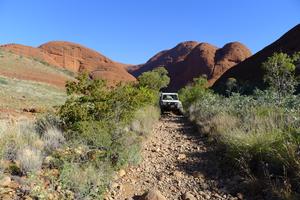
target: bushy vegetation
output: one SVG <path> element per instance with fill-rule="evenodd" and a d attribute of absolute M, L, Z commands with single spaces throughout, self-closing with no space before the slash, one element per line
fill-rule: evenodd
<path fill-rule="evenodd" d="M 187 112 L 191 120 L 198 125 L 200 131 L 208 136 L 213 143 L 216 144 L 216 150 L 222 156 L 225 163 L 231 163 L 237 169 L 241 170 L 242 174 L 250 180 L 257 183 L 261 191 L 272 191 L 272 195 L 285 199 L 295 199 L 299 198 L 300 166 L 299 143 L 300 145 L 300 103 L 299 96 L 293 93 L 297 84 L 296 78 L 294 76 L 295 70 L 295 66 L 299 61 L 299 54 L 291 56 L 281 53 L 276 53 L 263 64 L 265 71 L 265 81 L 269 85 L 269 89 L 264 91 L 256 90 L 252 96 L 245 96 L 234 92 L 235 83 L 232 81 L 227 91 L 228 97 L 218 95 L 203 86 L 206 80 L 200 79 L 196 80 L 193 86 L 189 86 L 181 90 L 180 94 Z"/>
<path fill-rule="evenodd" d="M 141 76 L 138 77 L 139 85 L 143 87 L 146 87 L 153 90 L 158 91 L 163 88 L 167 87 L 170 81 L 170 79 L 168 76 L 168 71 L 163 67 L 159 67 L 157 68 L 156 68 L 152 71 L 148 72 L 144 72 Z"/>
<path fill-rule="evenodd" d="M 59 109 L 59 114 L 65 133 L 65 137 L 73 150 L 75 146 L 80 147 L 84 158 L 72 157 L 72 154 L 68 154 L 63 165 L 63 175 L 61 181 L 67 189 L 72 190 L 79 195 L 101 195 L 107 184 L 111 178 L 111 172 L 119 169 L 125 166 L 139 162 L 140 143 L 143 136 L 151 131 L 153 123 L 158 119 L 159 113 L 156 107 L 159 90 L 167 84 L 167 81 L 163 81 L 159 84 L 153 87 L 151 77 L 165 80 L 167 75 L 164 69 L 160 69 L 140 75 L 139 80 L 144 80 L 138 84 L 134 83 L 120 84 L 115 87 L 108 88 L 103 80 L 90 80 L 87 74 L 83 74 L 76 79 L 78 81 L 68 82 L 66 87 L 69 97 L 65 104 Z M 82 177 L 74 176 L 73 170 L 78 171 L 83 170 L 83 174 L 86 174 L 85 181 Z M 81 181 L 70 181 L 70 180 L 81 178 Z M 98 173 L 97 179 L 92 175 Z"/>
<path fill-rule="evenodd" d="M 121 83 L 111 88 L 102 80 L 91 80 L 88 75 L 84 73 L 78 76 L 75 81 L 71 81 L 66 84 L 67 99 L 63 105 L 59 107 L 57 112 L 39 118 L 34 124 L 30 123 L 17 129 L 3 128 L 0 135 L 0 155 L 2 172 L 20 176 L 27 176 L 31 196 L 40 199 L 101 199 L 115 173 L 122 168 L 140 162 L 140 150 L 141 142 L 152 130 L 153 125 L 159 118 L 160 114 L 157 104 L 159 90 L 167 85 L 169 81 L 166 69 L 161 68 L 144 74 L 139 77 L 140 83 Z M 153 81 L 162 81 L 154 85 Z M 46 182 L 48 186 L 44 187 Z"/>

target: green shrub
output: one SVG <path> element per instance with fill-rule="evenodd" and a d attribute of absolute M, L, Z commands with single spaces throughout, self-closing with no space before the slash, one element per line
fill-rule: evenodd
<path fill-rule="evenodd" d="M 7 80 L 1 77 L 0 78 L 0 84 L 3 85 L 8 85 L 8 82 L 6 81 Z"/>
<path fill-rule="evenodd" d="M 258 96 L 243 96 L 236 94 L 228 98 L 215 95 L 208 93 L 192 104 L 189 109 L 186 109 L 191 119 L 199 126 L 201 131 L 206 134 L 217 143 L 216 147 L 222 152 L 224 161 L 231 163 L 250 177 L 255 177 L 260 180 L 269 180 L 271 176 L 271 182 L 265 183 L 271 187 L 276 178 L 281 184 L 285 184 L 283 178 L 286 173 L 286 179 L 291 182 L 291 186 L 294 193 L 300 179 L 300 158 L 298 152 L 298 148 L 300 143 L 299 130 L 300 121 L 299 97 L 291 96 L 287 96 L 283 99 L 281 104 L 275 104 L 276 98 L 272 100 L 269 92 L 257 92 Z"/>
<path fill-rule="evenodd" d="M 168 71 L 163 67 L 158 67 L 151 71 L 147 72 L 145 72 L 138 77 L 139 85 L 143 87 L 146 87 L 152 90 L 158 91 L 162 89 L 167 87 L 170 81 L 170 79 L 168 76 Z"/>
<path fill-rule="evenodd" d="M 83 121 L 75 124 L 74 131 L 67 132 L 67 139 L 70 141 L 74 140 L 77 141 L 83 141 L 81 142 L 92 147 L 98 148 L 102 148 L 106 149 L 110 147 L 112 142 L 112 136 L 111 136 L 109 128 L 105 122 L 99 121 Z"/>
<path fill-rule="evenodd" d="M 267 83 L 269 85 L 270 89 L 275 91 L 278 96 L 278 101 L 280 101 L 282 97 L 283 97 L 288 94 L 292 94 L 295 90 L 295 85 L 296 87 L 297 83 L 295 76 L 295 71 L 296 67 L 295 64 L 299 62 L 299 57 L 297 52 L 294 56 L 290 56 L 284 53 L 274 53 L 273 56 L 269 57 L 267 61 L 263 63 L 262 67 L 265 70 L 265 74 L 264 79 Z"/>
<path fill-rule="evenodd" d="M 202 77 L 200 78 L 196 78 L 192 84 L 193 85 L 189 85 L 179 91 L 179 95 L 184 107 L 186 108 L 190 106 L 192 106 L 190 105 L 203 97 L 206 93 L 210 92 L 207 88 L 207 79 Z"/>
<path fill-rule="evenodd" d="M 276 54 L 263 64 L 266 69 L 266 80 L 270 84 L 270 89 L 264 91 L 256 90 L 253 95 L 247 96 L 232 92 L 232 90 L 228 90 L 228 96 L 226 97 L 217 95 L 210 92 L 198 83 L 181 90 L 182 99 L 187 113 L 192 121 L 197 124 L 202 132 L 208 135 L 211 141 L 215 142 L 216 151 L 222 154 L 222 160 L 226 163 L 233 163 L 235 168 L 240 170 L 249 177 L 253 177 L 263 183 L 263 190 L 270 189 L 274 195 L 291 198 L 300 194 L 299 188 L 300 174 L 300 157 L 299 153 L 300 135 L 300 103 L 299 96 L 293 94 L 295 84 L 294 71 L 294 66 L 299 60 L 299 54 L 290 57 L 285 54 Z M 233 80 L 233 83 L 229 83 L 229 88 L 236 87 Z"/>
<path fill-rule="evenodd" d="M 153 104 L 157 97 L 155 91 L 146 88 L 142 86 L 137 86 L 130 84 L 120 84 L 113 88 L 107 88 L 104 81 L 96 80 L 90 80 L 87 75 L 83 74 L 77 78 L 77 81 L 67 83 L 67 91 L 70 97 L 62 107 L 61 106 L 60 113 L 61 118 L 69 129 L 76 123 L 84 121 L 105 121 L 109 126 L 113 126 L 117 123 L 128 123 L 132 120 L 134 112 L 138 109 L 149 104 Z"/>
<path fill-rule="evenodd" d="M 158 108 L 153 106 L 147 106 L 135 112 L 133 121 L 132 122 L 130 126 L 130 129 L 134 132 L 140 135 L 148 135 L 152 132 L 153 126 L 159 119 L 160 115 L 160 112 Z"/>
<path fill-rule="evenodd" d="M 9 174 L 13 175 L 18 176 L 22 175 L 22 171 L 18 165 L 14 163 L 11 163 L 8 168 L 7 171 Z"/>
<path fill-rule="evenodd" d="M 67 82 L 66 87 L 68 98 L 64 105 L 61 106 L 58 113 L 60 118 L 59 123 L 63 128 L 67 149 L 58 152 L 54 154 L 55 166 L 62 170 L 60 178 L 64 188 L 68 190 L 72 190 L 75 194 L 76 198 L 100 198 L 110 179 L 113 170 L 117 170 L 125 166 L 138 163 L 140 160 L 140 153 L 142 136 L 151 133 L 152 125 L 159 119 L 159 111 L 155 106 L 157 105 L 159 89 L 166 86 L 169 81 L 166 75 L 166 71 L 162 69 L 152 71 L 140 76 L 140 83 L 120 83 L 113 87 L 107 87 L 105 81 L 101 80 L 91 80 L 87 74 L 82 74 L 77 77 L 75 81 Z M 49 119 L 39 125 L 40 132 L 45 135 L 44 127 L 49 127 L 53 120 Z M 158 80 L 159 84 L 152 84 Z"/>
<path fill-rule="evenodd" d="M 111 178 L 110 175 L 112 174 L 108 165 L 103 164 L 103 166 L 96 166 L 89 164 L 81 166 L 75 163 L 65 163 L 62 169 L 60 174 L 59 181 L 64 189 L 72 190 L 75 194 L 75 199 L 102 199 L 102 196 Z"/>

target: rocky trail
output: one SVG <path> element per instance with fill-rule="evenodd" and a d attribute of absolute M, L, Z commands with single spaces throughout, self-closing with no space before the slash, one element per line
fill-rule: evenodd
<path fill-rule="evenodd" d="M 242 182 L 241 177 L 237 176 L 231 177 L 222 175 L 221 171 L 214 160 L 214 154 L 209 149 L 205 141 L 205 137 L 198 133 L 195 128 L 185 117 L 168 114 L 161 118 L 161 120 L 156 125 L 152 134 L 144 144 L 142 154 L 143 160 L 139 165 L 128 168 L 126 171 L 121 170 L 119 174 L 119 178 L 111 185 L 108 200 L 116 199 L 117 200 L 162 200 L 166 199 L 171 200 L 229 199 L 231 200 L 243 199 L 242 193 L 232 192 L 235 186 Z M 230 194 L 229 191 L 235 195 Z"/>

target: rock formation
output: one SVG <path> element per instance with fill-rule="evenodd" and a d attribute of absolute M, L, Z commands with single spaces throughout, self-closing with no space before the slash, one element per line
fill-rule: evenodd
<path fill-rule="evenodd" d="M 163 51 L 157 54 L 144 64 L 129 68 L 129 72 L 136 76 L 136 77 L 143 72 L 148 71 L 160 66 L 165 66 L 169 73 L 171 80 L 168 90 L 176 91 L 194 80 L 193 79 L 203 75 L 207 76 L 210 85 L 212 85 L 225 71 L 249 57 L 251 54 L 250 50 L 242 44 L 238 42 L 227 43 L 223 48 L 219 48 L 207 43 L 199 43 L 190 41 L 181 43 L 172 49 Z"/>
<path fill-rule="evenodd" d="M 49 42 L 42 45 L 37 48 L 16 44 L 9 44 L 0 46 L 1 49 L 7 50 L 19 55 L 20 55 L 38 60 L 44 63 L 69 70 L 70 71 L 77 73 L 85 72 L 90 73 L 91 77 L 104 79 L 111 83 L 116 83 L 122 81 L 126 82 L 129 81 L 135 81 L 134 77 L 126 71 L 124 64 L 119 63 L 115 62 L 95 51 L 91 49 L 85 47 L 81 45 L 69 42 L 59 41 L 52 41 L 54 42 Z"/>
<path fill-rule="evenodd" d="M 260 88 L 264 88 L 263 75 L 264 75 L 263 71 L 261 67 L 262 63 L 275 52 L 282 52 L 292 54 L 300 50 L 300 24 L 293 28 L 281 37 L 276 41 L 242 62 L 236 65 L 227 71 L 217 80 L 213 86 L 215 90 L 220 92 L 224 92 L 224 86 L 228 78 L 235 78 L 238 82 L 238 83 L 243 85 L 249 88 L 250 93 L 255 87 Z M 299 73 L 299 68 L 297 68 L 296 73 L 300 74 Z"/>

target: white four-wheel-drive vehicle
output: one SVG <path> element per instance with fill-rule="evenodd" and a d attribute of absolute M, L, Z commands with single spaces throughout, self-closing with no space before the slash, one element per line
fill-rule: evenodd
<path fill-rule="evenodd" d="M 178 114 L 183 114 L 183 109 L 182 104 L 178 97 L 178 94 L 176 93 L 160 93 L 160 98 L 159 103 L 162 114 L 163 113 L 166 111 L 170 111 L 174 112 Z"/>

